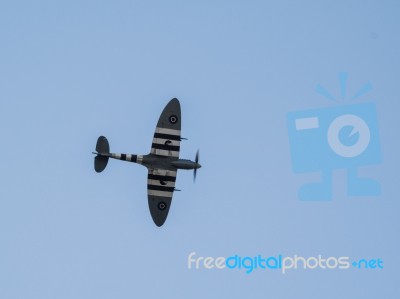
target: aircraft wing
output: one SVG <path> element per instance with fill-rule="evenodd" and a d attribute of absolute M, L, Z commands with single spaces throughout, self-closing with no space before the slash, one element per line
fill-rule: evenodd
<path fill-rule="evenodd" d="M 163 157 L 171 157 L 179 159 L 181 126 L 181 114 L 180 103 L 175 97 L 167 104 L 162 112 L 158 121 L 152 143 L 151 154 Z M 149 209 L 154 222 L 158 226 L 162 226 L 167 218 L 173 195 L 177 172 L 172 170 L 159 169 L 149 168 L 147 185 Z"/>
<path fill-rule="evenodd" d="M 181 125 L 181 113 L 180 104 L 178 100 L 174 98 L 166 105 L 159 118 L 153 139 L 151 150 L 151 154 L 168 157 L 174 157 L 179 158 L 180 145 Z"/>
<path fill-rule="evenodd" d="M 167 218 L 173 195 L 173 191 L 174 191 L 177 172 L 168 170 L 156 169 L 149 169 L 148 176 L 147 186 L 148 196 L 148 201 L 150 212 L 154 222 L 158 226 L 162 226 Z"/>

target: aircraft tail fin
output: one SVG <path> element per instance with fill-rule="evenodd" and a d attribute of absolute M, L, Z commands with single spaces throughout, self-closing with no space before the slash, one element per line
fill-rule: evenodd
<path fill-rule="evenodd" d="M 97 155 L 94 160 L 94 165 L 95 171 L 99 173 L 103 171 L 106 168 L 109 158 L 108 154 L 110 153 L 110 149 L 108 141 L 106 137 L 102 136 L 100 136 L 97 141 L 96 147 Z"/>

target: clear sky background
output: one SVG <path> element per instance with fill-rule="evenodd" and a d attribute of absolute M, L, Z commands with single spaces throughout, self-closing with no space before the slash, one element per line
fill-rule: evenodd
<path fill-rule="evenodd" d="M 280 298 L 398 298 L 400 294 L 398 279 L 399 259 L 399 155 L 400 5 L 398 1 L 47 1 L 1 1 L 0 6 L 0 298 Z M 355 103 L 374 101 L 377 107 L 383 163 L 359 169 L 361 174 L 378 180 L 382 186 L 382 195 L 375 197 L 347 197 L 346 192 L 346 170 L 334 171 L 334 199 L 329 202 L 303 202 L 298 199 L 297 190 L 302 184 L 318 179 L 319 174 L 293 174 L 285 115 L 293 111 L 337 106 L 314 91 L 319 83 L 336 95 L 340 95 L 338 72 L 348 72 L 348 93 L 352 94 L 368 81 L 374 88 Z M 179 171 L 177 186 L 169 216 L 164 226 L 159 228 L 154 225 L 148 210 L 146 187 L 147 172 L 143 166 L 111 160 L 103 174 L 94 173 L 92 152 L 99 134 L 108 137 L 112 151 L 142 154 L 149 152 L 156 123 L 165 104 L 174 96 L 182 102 L 182 136 L 190 139 L 181 145 L 181 157 L 193 159 L 199 147 L 202 166 L 193 185 L 191 172 Z M 297 270 L 283 275 L 277 271 L 256 271 L 249 275 L 239 270 L 188 270 L 187 255 L 193 251 L 202 256 L 256 255 L 349 256 L 356 258 L 380 258 L 384 260 L 384 270 Z"/>

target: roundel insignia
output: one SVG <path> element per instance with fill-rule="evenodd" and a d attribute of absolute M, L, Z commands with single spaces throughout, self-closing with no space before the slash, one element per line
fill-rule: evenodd
<path fill-rule="evenodd" d="M 178 122 L 178 117 L 175 115 L 170 115 L 168 119 L 171 124 L 174 124 Z"/>
<path fill-rule="evenodd" d="M 159 202 L 157 206 L 158 206 L 158 209 L 162 211 L 166 209 L 167 205 L 165 202 Z"/>

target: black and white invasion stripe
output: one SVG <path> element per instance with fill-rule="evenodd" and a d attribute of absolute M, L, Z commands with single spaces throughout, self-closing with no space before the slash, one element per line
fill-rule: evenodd
<path fill-rule="evenodd" d="M 111 153 L 110 156 L 115 159 L 119 159 L 120 160 L 133 162 L 141 164 L 143 159 L 143 156 L 141 155 L 123 154 L 115 153 Z"/>
<path fill-rule="evenodd" d="M 180 135 L 181 131 L 179 130 L 165 128 L 157 127 L 154 136 L 152 144 L 151 153 L 157 155 L 165 156 L 170 157 L 179 157 L 180 145 Z"/>
<path fill-rule="evenodd" d="M 175 184 L 177 172 L 175 171 L 161 170 L 153 169 L 149 170 L 147 183 L 148 195 L 164 197 L 172 197 L 175 188 Z"/>

